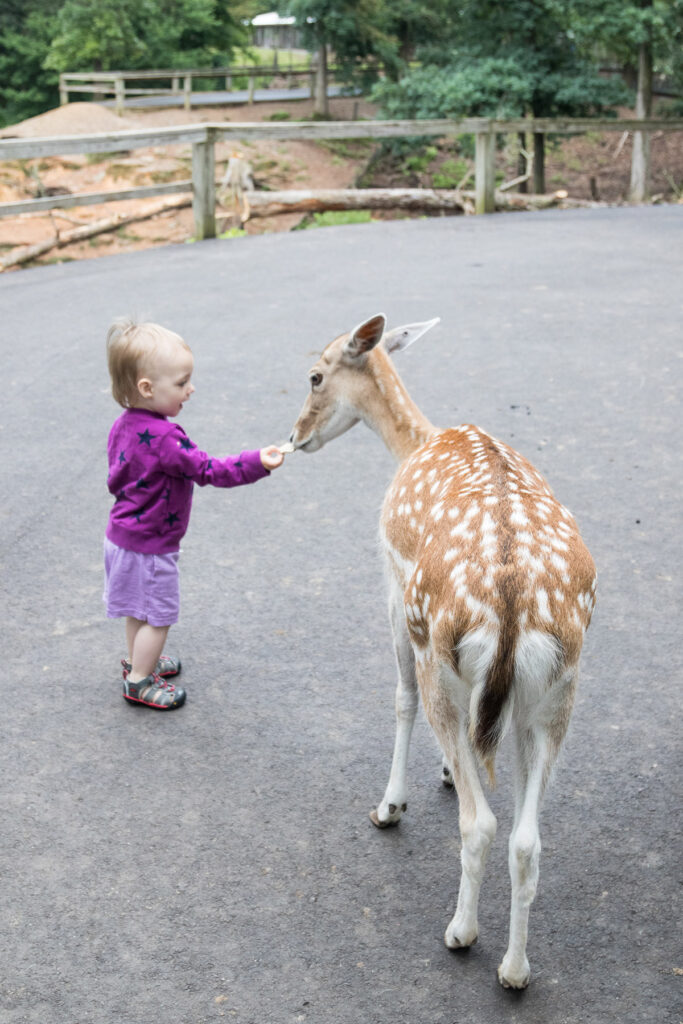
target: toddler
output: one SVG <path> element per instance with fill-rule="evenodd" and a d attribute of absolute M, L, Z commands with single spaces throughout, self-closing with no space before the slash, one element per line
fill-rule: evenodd
<path fill-rule="evenodd" d="M 162 654 L 169 627 L 178 620 L 179 602 L 178 558 L 180 542 L 188 528 L 194 484 L 231 487 L 255 482 L 283 463 L 283 453 L 274 445 L 221 459 L 213 458 L 198 449 L 178 423 L 171 422 L 195 390 L 191 380 L 194 362 L 190 348 L 180 336 L 154 323 L 117 320 L 107 334 L 107 352 L 113 397 L 125 409 L 111 428 L 108 441 L 109 489 L 115 497 L 104 540 L 105 580 L 104 599 L 110 619 L 124 617 L 128 655 L 123 664 L 123 695 L 126 700 L 159 710 L 180 708 L 186 697 L 185 690 L 166 681 L 180 672 L 180 660 Z"/>

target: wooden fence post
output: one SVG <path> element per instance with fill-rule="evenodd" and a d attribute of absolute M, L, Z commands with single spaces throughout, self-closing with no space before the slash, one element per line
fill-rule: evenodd
<path fill-rule="evenodd" d="M 59 78 L 59 83 L 60 105 L 67 105 L 69 101 L 68 96 L 68 90 L 64 74 L 60 73 Z"/>
<path fill-rule="evenodd" d="M 650 133 L 637 131 L 633 133 L 633 143 L 629 197 L 632 202 L 644 202 L 648 198 L 649 188 L 650 154 Z"/>
<path fill-rule="evenodd" d="M 191 91 L 192 79 L 190 75 L 186 75 L 184 78 L 184 110 L 191 110 Z"/>
<path fill-rule="evenodd" d="M 478 131 L 475 136 L 475 212 L 478 214 L 494 212 L 495 208 L 494 188 L 495 184 L 495 134 L 489 130 Z"/>
<path fill-rule="evenodd" d="M 629 199 L 634 202 L 643 202 L 648 198 L 650 187 L 650 133 L 646 131 L 635 131 L 633 135 L 633 143 Z M 653 72 L 651 39 L 640 44 L 639 55 L 638 82 L 635 113 L 637 119 L 650 120 L 652 112 L 652 78 Z"/>
<path fill-rule="evenodd" d="M 251 105 L 254 103 L 255 77 L 252 73 L 249 78 L 248 99 L 248 104 Z"/>
<path fill-rule="evenodd" d="M 125 84 L 124 79 L 120 76 L 115 77 L 115 113 L 119 116 L 123 116 L 125 105 Z"/>
<path fill-rule="evenodd" d="M 215 131 L 207 127 L 205 141 L 192 143 L 192 154 L 193 209 L 194 219 L 194 236 L 196 240 L 201 240 L 215 237 L 216 232 L 215 225 Z"/>

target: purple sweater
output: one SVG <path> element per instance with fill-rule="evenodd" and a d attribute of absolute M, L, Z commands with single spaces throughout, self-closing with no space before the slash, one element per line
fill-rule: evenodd
<path fill-rule="evenodd" d="M 251 483 L 269 474 L 260 461 L 259 449 L 220 459 L 212 458 L 198 449 L 178 424 L 161 415 L 132 407 L 125 410 L 112 426 L 108 440 L 109 490 L 117 498 L 110 513 L 106 534 L 111 541 L 122 548 L 138 552 L 160 554 L 177 551 L 188 526 L 194 484 L 230 487 Z"/>

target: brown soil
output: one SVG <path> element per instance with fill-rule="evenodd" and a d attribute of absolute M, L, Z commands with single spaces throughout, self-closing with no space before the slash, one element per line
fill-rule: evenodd
<path fill-rule="evenodd" d="M 384 156 L 371 162 L 373 148 L 368 140 L 315 143 L 300 141 L 243 143 L 239 149 L 251 165 L 257 188 L 340 188 L 354 185 L 360 178 L 365 186 L 455 187 L 473 167 L 473 159 L 455 143 L 433 144 L 426 158 Z M 0 164 L 0 202 L 32 197 L 50 190 L 78 193 L 189 179 L 191 175 L 191 146 L 179 145 L 112 154 L 71 155 Z M 120 119 L 110 109 L 94 103 L 72 103 L 0 131 L 0 137 L 34 137 L 219 121 L 239 122 L 268 120 L 285 111 L 293 121 L 312 117 L 312 101 L 290 101 L 231 107 L 129 111 Z M 571 198 L 624 203 L 629 183 L 632 137 L 606 131 L 549 143 L 546 159 L 547 191 L 565 189 Z M 194 231 L 191 207 L 162 214 L 51 252 L 36 263 L 80 259 L 190 240 Z M 143 211 L 160 203 L 160 197 L 94 205 L 0 219 L 0 252 L 49 239 L 78 225 L 123 213 Z M 680 202 L 683 194 L 683 133 L 656 133 L 652 140 L 652 189 L 664 201 Z M 330 100 L 332 115 L 337 119 L 375 116 L 374 107 L 363 101 L 340 98 Z M 289 230 L 303 219 L 297 213 L 248 221 L 247 234 Z M 498 156 L 498 181 L 509 180 L 517 175 L 517 139 L 511 136 Z M 218 212 L 219 233 L 239 224 L 237 215 L 228 198 Z M 216 148 L 216 175 L 221 178 L 234 145 L 220 142 Z M 378 219 L 392 218 L 392 213 L 376 213 Z M 473 178 L 465 186 L 473 188 Z"/>
<path fill-rule="evenodd" d="M 626 203 L 630 184 L 632 136 L 616 131 L 591 132 L 581 136 L 551 138 L 546 145 L 545 172 L 547 193 L 565 189 L 571 199 L 600 201 L 610 204 Z M 419 157 L 412 161 L 409 152 L 399 159 L 386 155 L 374 163 L 369 174 L 364 176 L 362 185 L 382 187 L 454 187 L 461 182 L 468 168 L 473 171 L 473 160 L 463 153 L 461 143 L 455 141 L 431 146 L 436 152 L 425 168 L 420 165 Z M 651 190 L 654 201 L 679 202 L 683 199 L 683 132 L 659 132 L 651 136 Z M 504 147 L 497 154 L 496 174 L 498 184 L 518 177 L 517 161 L 519 144 L 517 136 L 509 136 Z M 624 118 L 634 116 L 632 111 L 625 110 L 620 112 Z M 464 187 L 474 188 L 473 176 Z M 474 144 L 466 139 L 465 148 Z"/>
<path fill-rule="evenodd" d="M 112 154 L 76 154 L 0 164 L 0 202 L 32 198 L 48 189 L 76 193 L 102 191 L 191 178 L 191 145 L 179 145 Z M 0 137 L 33 137 L 100 132 L 201 122 L 252 122 L 270 120 L 272 115 L 285 111 L 293 121 L 312 117 L 311 100 L 214 108 L 129 111 L 120 119 L 110 109 L 93 103 L 72 103 L 2 130 Z M 240 151 L 251 166 L 256 184 L 274 189 L 301 188 L 343 188 L 353 184 L 366 165 L 372 148 L 363 140 L 352 142 L 309 143 L 304 141 L 242 142 Z M 190 240 L 194 231 L 191 207 L 171 211 L 53 251 L 35 263 L 80 259 Z M 34 244 L 81 225 L 125 212 L 144 211 L 160 202 L 160 197 L 106 203 L 0 219 L 0 253 L 21 246 Z M 337 97 L 329 102 L 334 119 L 374 116 L 374 108 L 362 101 Z M 245 227 L 248 234 L 289 230 L 302 220 L 298 214 L 250 220 Z M 225 208 L 218 207 L 218 231 L 236 226 L 240 222 L 227 196 Z M 216 145 L 216 175 L 219 180 L 235 147 L 230 142 Z"/>

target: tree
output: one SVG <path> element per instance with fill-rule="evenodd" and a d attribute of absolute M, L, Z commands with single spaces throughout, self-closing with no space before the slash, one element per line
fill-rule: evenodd
<path fill-rule="evenodd" d="M 99 70 L 165 67 L 183 67 L 227 62 L 235 46 L 247 42 L 246 30 L 235 13 L 236 4 L 229 5 L 218 0 L 66 0 L 59 12 L 56 32 L 45 64 L 58 70 Z"/>
<path fill-rule="evenodd" d="M 352 85 L 364 79 L 359 79 L 359 65 L 371 59 L 385 70 L 390 79 L 396 80 L 414 54 L 417 47 L 443 37 L 444 16 L 449 0 L 387 0 L 288 0 L 286 11 L 295 16 L 307 44 L 318 52 L 318 68 L 315 110 L 320 115 L 328 114 L 327 91 L 327 64 L 328 50 L 332 50 L 342 78 Z"/>
<path fill-rule="evenodd" d="M 344 67 L 350 77 L 356 62 L 374 52 L 383 34 L 382 15 L 383 0 L 288 0 L 285 11 L 295 17 L 306 44 L 311 49 L 317 51 L 318 63 L 316 79 L 315 112 L 321 116 L 327 116 L 329 112 L 327 92 L 327 74 L 328 48 L 333 50 L 336 61 Z"/>
<path fill-rule="evenodd" d="M 683 89 L 683 0 L 601 0 L 599 7 L 590 0 L 573 0 L 574 23 L 577 40 L 585 49 L 604 53 L 621 63 L 627 72 L 632 71 L 636 84 L 636 117 L 647 119 L 652 115 L 653 78 L 656 73 L 666 77 Z M 649 193 L 649 139 L 646 133 L 635 133 L 630 192 L 631 199 L 642 201 Z"/>
<path fill-rule="evenodd" d="M 463 0 L 452 13 L 446 45 L 432 49 L 428 63 L 408 74 L 397 83 L 384 82 L 376 89 L 376 96 L 384 111 L 396 117 L 462 117 L 466 116 L 521 117 L 591 116 L 628 97 L 621 83 L 601 77 L 595 64 L 577 47 L 569 16 L 569 5 L 559 0 L 518 0 L 513 4 L 500 0 Z M 544 136 L 539 133 L 534 136 L 534 180 L 536 191 L 544 191 Z"/>
<path fill-rule="evenodd" d="M 146 47 L 141 36 L 139 14 L 145 7 L 134 0 L 66 0 L 57 15 L 56 31 L 44 64 L 58 71 L 108 70 L 125 67 L 139 67 L 144 62 Z"/>
<path fill-rule="evenodd" d="M 4 0 L 0 14 L 0 125 L 12 124 L 40 113 L 58 102 L 58 76 L 54 71 L 45 69 L 43 65 L 53 35 L 56 15 L 60 0 Z"/>

